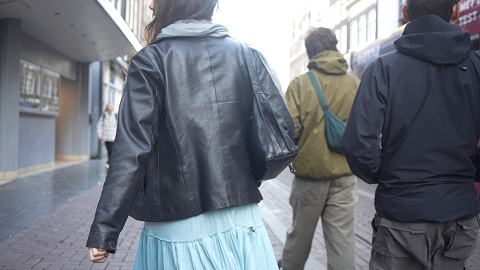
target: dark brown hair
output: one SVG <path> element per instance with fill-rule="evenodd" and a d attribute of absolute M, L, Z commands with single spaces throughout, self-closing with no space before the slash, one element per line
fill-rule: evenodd
<path fill-rule="evenodd" d="M 203 20 L 211 20 L 213 13 L 218 2 L 218 0 L 154 0 L 153 20 L 145 27 L 145 37 L 148 44 L 151 44 L 162 29 L 178 20 L 190 19 Z"/>
<path fill-rule="evenodd" d="M 407 8 L 408 16 L 411 22 L 412 21 L 428 15 L 435 15 L 447 22 L 451 21 L 453 13 L 453 6 L 459 3 L 459 0 L 407 0 L 406 4 Z"/>
<path fill-rule="evenodd" d="M 333 31 L 327 28 L 319 27 L 320 28 L 311 29 L 308 34 L 305 40 L 305 45 L 307 52 L 308 58 L 311 59 L 316 55 L 324 51 L 328 50 L 332 50 L 337 51 L 336 44 L 337 46 L 338 41 Z"/>

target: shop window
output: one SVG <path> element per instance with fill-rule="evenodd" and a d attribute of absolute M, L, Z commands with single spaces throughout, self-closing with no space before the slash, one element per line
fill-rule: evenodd
<path fill-rule="evenodd" d="M 342 41 L 341 38 L 341 31 L 342 30 L 339 29 L 335 30 L 335 35 L 338 42 L 337 43 L 337 48 L 338 50 L 341 46 Z"/>
<path fill-rule="evenodd" d="M 48 70 L 27 61 L 21 59 L 20 68 L 21 66 L 20 79 L 20 106 L 31 111 L 58 113 L 59 107 L 59 91 L 60 77 L 58 73 Z"/>
<path fill-rule="evenodd" d="M 22 60 L 20 64 L 21 68 L 20 79 L 20 105 L 24 107 L 35 108 L 39 108 L 41 101 L 41 69 L 40 67 L 30 63 Z"/>
<path fill-rule="evenodd" d="M 339 24 L 341 22 L 342 16 L 342 5 L 341 1 L 336 1 L 334 5 L 335 5 L 335 12 L 332 14 L 335 14 L 334 19 L 335 24 Z"/>
<path fill-rule="evenodd" d="M 340 50 L 342 53 L 346 53 L 347 51 L 347 26 L 345 25 L 344 24 L 341 28 L 340 46 Z"/>
<path fill-rule="evenodd" d="M 341 19 L 342 21 L 347 19 L 348 17 L 348 12 L 346 8 L 347 4 L 347 0 L 341 0 Z"/>
<path fill-rule="evenodd" d="M 359 41 L 358 24 L 357 20 L 355 20 L 350 23 L 350 49 L 355 49 L 358 45 Z"/>
<path fill-rule="evenodd" d="M 360 45 L 364 45 L 366 43 L 367 39 L 367 24 L 366 17 L 365 15 L 361 15 L 359 18 L 358 25 L 358 36 L 359 40 L 358 44 Z"/>
<path fill-rule="evenodd" d="M 60 77 L 57 73 L 46 70 L 43 70 L 42 74 L 43 86 L 42 97 L 42 101 L 41 108 L 43 111 L 58 112 L 59 108 L 59 89 Z"/>
<path fill-rule="evenodd" d="M 376 24 L 377 26 L 376 17 L 376 10 L 374 9 L 370 11 L 367 16 L 367 42 L 370 42 L 375 40 L 376 38 Z"/>
<path fill-rule="evenodd" d="M 398 25 L 400 26 L 406 23 L 405 19 L 403 18 L 403 14 L 402 10 L 403 6 L 404 5 L 406 4 L 406 0 L 399 0 L 399 12 L 398 16 L 399 20 L 398 18 L 399 23 Z"/>

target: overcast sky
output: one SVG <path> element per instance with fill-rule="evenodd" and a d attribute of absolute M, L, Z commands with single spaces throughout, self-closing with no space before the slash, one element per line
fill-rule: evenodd
<path fill-rule="evenodd" d="M 238 40 L 243 40 L 263 53 L 281 81 L 283 91 L 286 91 L 290 79 L 289 74 L 290 51 L 292 31 L 292 19 L 295 12 L 294 8 L 300 6 L 291 4 L 294 0 L 219 0 L 219 9 L 214 15 L 214 22 L 225 25 L 228 29 L 231 36 Z"/>

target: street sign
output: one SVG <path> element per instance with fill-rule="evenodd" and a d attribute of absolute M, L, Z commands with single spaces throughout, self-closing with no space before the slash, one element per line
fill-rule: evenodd
<path fill-rule="evenodd" d="M 462 0 L 461 3 L 460 12 L 458 22 L 458 24 L 463 31 L 469 32 L 472 36 L 476 34 L 480 33 L 480 0 Z"/>

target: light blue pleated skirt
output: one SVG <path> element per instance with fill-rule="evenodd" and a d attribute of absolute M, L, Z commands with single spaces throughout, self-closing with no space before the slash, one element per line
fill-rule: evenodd
<path fill-rule="evenodd" d="M 199 270 L 278 270 L 276 261 L 269 237 L 263 223 L 258 204 L 249 205 L 226 208 L 207 212 L 197 216 L 182 220 L 169 222 L 146 222 L 143 227 L 134 263 L 134 270 L 188 270 L 192 269 Z"/>

